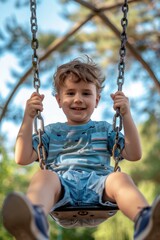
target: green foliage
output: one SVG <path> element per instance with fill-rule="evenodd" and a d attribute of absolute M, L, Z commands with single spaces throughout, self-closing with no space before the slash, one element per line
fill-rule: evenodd
<path fill-rule="evenodd" d="M 116 239 L 121 240 L 128 240 L 132 239 L 133 235 L 133 223 L 125 217 L 124 216 L 119 210 L 116 215 L 109 219 L 98 227 L 97 231 L 94 234 L 94 236 L 96 240 L 105 240 L 103 239 L 114 240 Z"/>
<path fill-rule="evenodd" d="M 52 222 L 50 226 L 52 226 L 51 231 L 50 237 L 51 239 L 64 240 L 77 240 L 81 239 L 94 240 L 94 237 L 92 236 L 95 231 L 95 228 L 81 228 L 69 229 L 65 229 L 57 225 L 56 224 L 54 228 L 52 225 L 53 223 L 53 219 Z M 55 238 L 55 231 L 56 233 L 56 237 L 58 238 Z"/>
<path fill-rule="evenodd" d="M 160 164 L 158 164 L 160 159 L 160 140 L 159 142 L 160 137 L 160 133 L 159 118 L 157 120 L 157 115 L 156 115 L 151 114 L 149 118 L 143 125 L 141 128 L 141 134 L 143 153 L 143 158 L 140 164 L 135 166 L 132 171 L 132 174 L 136 181 L 138 183 L 144 180 L 149 181 L 147 180 L 152 181 L 156 184 L 157 191 L 157 195 L 160 189 L 159 184 L 160 186 L 160 178 L 159 174 L 160 170 Z"/>

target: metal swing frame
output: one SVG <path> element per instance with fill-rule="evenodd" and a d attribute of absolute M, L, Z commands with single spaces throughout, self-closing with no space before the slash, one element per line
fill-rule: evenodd
<path fill-rule="evenodd" d="M 50 213 L 51 217 L 56 220 L 57 219 L 63 220 L 64 219 L 102 219 L 106 220 L 108 218 L 112 216 L 119 210 L 117 205 L 113 203 L 109 206 L 98 205 L 82 206 L 68 206 L 70 205 L 60 207 L 56 209 Z M 37 53 L 38 46 L 39 44 L 38 40 L 36 36 L 38 28 L 37 22 L 36 11 L 36 0 L 30 0 L 31 20 L 30 18 L 31 25 L 32 39 L 31 46 L 33 50 L 32 61 L 33 72 L 34 78 L 33 83 L 35 90 L 39 93 L 40 84 L 39 73 L 39 66 L 38 68 L 39 59 Z M 127 35 L 126 31 L 128 23 L 127 15 L 128 11 L 128 0 L 124 0 L 122 7 L 123 16 L 121 20 L 122 31 L 121 36 L 121 44 L 120 48 L 119 53 L 120 58 L 118 66 L 118 72 L 119 72 L 117 80 L 118 91 L 122 91 L 122 86 L 124 82 L 124 75 L 125 63 L 126 49 Z M 118 143 L 119 137 L 119 133 L 122 129 L 122 117 L 119 109 L 116 109 L 116 112 L 113 118 L 113 129 L 116 133 L 115 142 L 112 152 L 113 158 L 115 160 L 115 164 L 114 171 L 120 171 L 119 162 L 121 159 L 121 151 L 120 147 Z M 34 130 L 37 134 L 39 138 L 38 152 L 38 156 L 41 169 L 45 169 L 46 155 L 41 136 L 44 132 L 44 121 L 40 111 L 38 111 L 36 116 L 34 120 Z M 40 129 L 37 128 L 38 124 L 38 121 L 40 121 Z M 118 156 L 114 153 L 118 150 Z M 118 124 L 116 123 L 118 119 Z"/>

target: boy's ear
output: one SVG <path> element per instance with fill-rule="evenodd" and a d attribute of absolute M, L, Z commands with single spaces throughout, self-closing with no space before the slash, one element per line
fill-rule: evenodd
<path fill-rule="evenodd" d="M 60 95 L 59 94 L 55 94 L 55 97 L 60 108 L 61 108 L 61 106 Z"/>
<path fill-rule="evenodd" d="M 95 108 L 97 108 L 99 102 L 101 97 L 100 95 L 97 95 Z"/>

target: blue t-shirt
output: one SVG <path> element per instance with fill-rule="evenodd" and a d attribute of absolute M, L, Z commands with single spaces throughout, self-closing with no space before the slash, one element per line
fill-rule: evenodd
<path fill-rule="evenodd" d="M 95 170 L 99 174 L 106 173 L 106 169 L 112 171 L 113 169 L 110 165 L 110 160 L 112 153 L 112 149 L 115 142 L 115 137 L 116 133 L 112 130 L 112 125 L 105 121 L 94 121 L 90 120 L 88 123 L 80 125 L 69 125 L 66 123 L 56 123 L 50 124 L 45 127 L 45 131 L 42 137 L 42 141 L 45 148 L 46 153 L 47 157 L 46 163 L 47 169 L 51 169 L 59 173 L 72 169 L 77 170 L 82 170 L 90 172 Z M 38 140 L 38 136 L 34 134 L 33 137 L 33 147 L 37 152 Z M 124 147 L 124 137 L 120 132 L 119 137 L 119 144 L 121 149 L 125 148 Z"/>

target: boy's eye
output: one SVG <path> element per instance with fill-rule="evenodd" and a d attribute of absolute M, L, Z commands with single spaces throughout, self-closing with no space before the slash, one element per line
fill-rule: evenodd
<path fill-rule="evenodd" d="M 74 92 L 67 92 L 66 94 L 71 96 L 74 95 Z"/>
<path fill-rule="evenodd" d="M 91 95 L 91 92 L 84 92 L 83 95 L 88 96 L 86 95 Z"/>
<path fill-rule="evenodd" d="M 65 93 L 67 94 L 66 95 L 70 96 L 74 96 L 76 93 L 73 91 L 69 91 Z M 88 92 L 82 92 L 81 95 L 86 96 L 88 96 L 92 94 L 93 93 L 86 91 Z"/>

